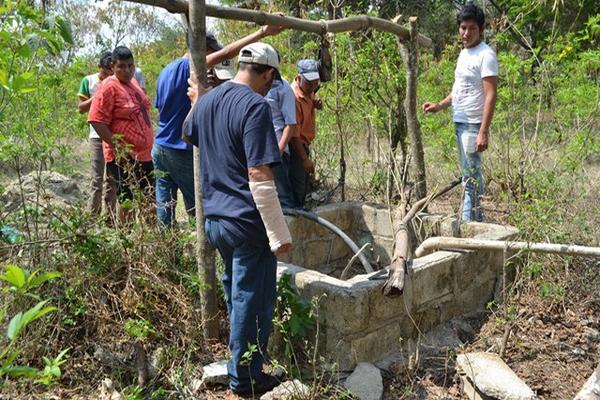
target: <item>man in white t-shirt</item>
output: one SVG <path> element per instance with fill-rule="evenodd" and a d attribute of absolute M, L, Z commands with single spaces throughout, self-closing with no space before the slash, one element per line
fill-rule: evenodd
<path fill-rule="evenodd" d="M 481 153 L 488 148 L 489 130 L 495 107 L 497 94 L 498 64 L 494 50 L 481 40 L 485 21 L 483 10 L 469 1 L 457 15 L 458 26 L 463 45 L 463 49 L 458 57 L 452 93 L 438 103 L 425 102 L 422 107 L 425 113 L 434 113 L 452 106 L 463 179 L 465 187 L 465 195 L 462 213 L 462 221 L 467 222 L 484 220 L 480 200 L 484 187 L 483 176 L 481 170 Z"/>
<path fill-rule="evenodd" d="M 116 183 L 111 180 L 105 178 L 105 165 L 102 147 L 102 141 L 92 126 L 90 125 L 89 137 L 91 156 L 91 189 L 90 198 L 88 204 L 88 210 L 94 216 L 100 215 L 103 197 L 107 213 L 110 216 L 114 215 L 116 200 Z M 89 112 L 93 97 L 102 80 L 113 74 L 111 67 L 111 52 L 106 52 L 101 55 L 98 66 L 99 72 L 86 76 L 82 79 L 78 93 L 79 100 L 78 109 L 81 114 Z M 104 187 L 104 197 L 103 194 L 103 185 Z"/>

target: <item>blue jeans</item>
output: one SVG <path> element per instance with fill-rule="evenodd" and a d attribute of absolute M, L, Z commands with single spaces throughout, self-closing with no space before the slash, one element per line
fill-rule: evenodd
<path fill-rule="evenodd" d="M 227 363 L 231 389 L 239 391 L 251 389 L 252 381 L 259 382 L 263 376 L 262 365 L 266 358 L 268 341 L 272 326 L 273 311 L 276 298 L 276 257 L 271 251 L 265 239 L 265 245 L 258 247 L 249 243 L 247 238 L 241 237 L 227 230 L 219 220 L 213 220 L 206 218 L 205 229 L 209 243 L 218 250 L 225 263 L 225 271 L 222 277 L 230 323 L 229 348 L 233 358 Z M 256 349 L 249 360 L 243 355 L 248 352 L 248 344 L 256 345 Z"/>
<path fill-rule="evenodd" d="M 474 221 L 479 222 L 483 222 L 483 211 L 481 207 L 481 199 L 484 189 L 484 182 L 481 167 L 481 153 L 477 152 L 466 152 L 463 143 L 462 137 L 465 135 L 476 135 L 479 131 L 481 124 L 474 124 L 455 122 L 456 130 L 456 136 L 461 166 L 463 184 L 465 188 L 464 200 L 462 214 L 462 221 L 467 222 Z"/>
<path fill-rule="evenodd" d="M 287 208 L 297 208 L 298 204 L 291 184 L 290 175 L 290 155 L 284 152 L 281 157 L 281 163 L 275 166 L 273 170 L 278 197 L 282 207 Z"/>
<path fill-rule="evenodd" d="M 182 193 L 187 213 L 192 217 L 194 216 L 194 206 L 195 202 L 193 168 L 193 151 L 171 149 L 154 143 L 152 151 L 152 157 L 155 169 L 156 181 L 156 200 L 158 220 L 160 225 L 166 227 L 171 227 L 175 225 L 175 212 L 177 201 L 177 190 L 179 189 Z"/>

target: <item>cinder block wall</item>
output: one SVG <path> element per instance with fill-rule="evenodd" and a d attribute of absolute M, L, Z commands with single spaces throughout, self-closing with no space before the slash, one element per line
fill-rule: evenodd
<path fill-rule="evenodd" d="M 320 299 L 318 313 L 320 335 L 318 339 L 319 352 L 330 363 L 342 370 L 349 370 L 362 361 L 376 362 L 401 351 L 407 342 L 456 316 L 479 310 L 493 298 L 496 285 L 503 277 L 503 254 L 498 252 L 482 251 L 438 252 L 413 260 L 406 282 L 404 294 L 396 299 L 382 296 L 381 288 L 387 275 L 384 271 L 357 275 L 346 281 L 339 280 L 320 271 L 321 267 L 336 260 L 348 260 L 352 255 L 346 245 L 329 231 L 308 220 L 287 217 L 296 248 L 288 260 L 279 263 L 278 274 L 290 273 L 301 296 L 309 301 L 315 296 Z M 373 243 L 373 250 L 369 255 L 371 260 L 380 260 L 380 265 L 387 266 L 391 255 L 392 241 L 391 223 L 387 209 L 381 206 L 358 203 L 340 203 L 320 208 L 315 211 L 341 228 L 360 246 L 367 241 Z M 468 224 L 463 230 L 471 237 L 490 239 L 511 239 L 519 233 L 514 227 L 489 224 Z M 455 221 L 439 217 L 422 218 L 422 223 L 414 229 L 413 236 L 449 235 L 456 231 Z"/>

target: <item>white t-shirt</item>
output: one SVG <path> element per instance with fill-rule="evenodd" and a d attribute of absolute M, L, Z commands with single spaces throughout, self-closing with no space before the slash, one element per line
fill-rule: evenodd
<path fill-rule="evenodd" d="M 480 44 L 472 48 L 466 48 L 462 50 L 458 58 L 455 73 L 455 78 L 452 90 L 452 97 L 453 119 L 456 122 L 471 123 L 482 123 L 484 103 L 483 78 L 493 76 L 498 76 L 498 62 L 494 50 L 482 41 Z"/>
<path fill-rule="evenodd" d="M 100 80 L 99 73 L 94 73 L 83 78 L 81 84 L 80 83 L 79 95 L 84 97 L 89 98 L 93 97 L 101 81 Z M 99 139 L 100 137 L 96 132 L 91 124 L 89 126 L 89 138 Z"/>

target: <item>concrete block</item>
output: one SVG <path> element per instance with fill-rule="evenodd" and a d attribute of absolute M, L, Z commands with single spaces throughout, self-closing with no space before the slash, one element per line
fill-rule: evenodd
<path fill-rule="evenodd" d="M 305 241 L 303 245 L 303 266 L 307 268 L 316 269 L 320 266 L 326 263 L 332 246 L 332 241 L 328 238 L 324 238 L 322 239 L 313 239 L 309 241 Z"/>
<path fill-rule="evenodd" d="M 481 394 L 495 399 L 504 400 L 533 400 L 537 398 L 534 393 L 504 362 L 496 353 L 477 353 L 458 354 L 456 362 L 458 371 L 461 376 L 461 379 L 466 380 L 470 383 L 477 389 L 478 395 L 484 398 Z M 465 393 L 472 398 L 478 398 L 470 393 Z"/>
<path fill-rule="evenodd" d="M 337 203 L 319 207 L 314 210 L 315 213 L 321 217 L 333 223 L 342 230 L 347 233 L 352 231 L 355 218 L 355 210 L 357 207 L 357 203 L 349 202 L 344 202 L 342 203 Z"/>
<path fill-rule="evenodd" d="M 377 209 L 375 217 L 375 226 L 372 231 L 374 235 L 387 237 L 392 238 L 393 236 L 392 223 L 390 219 L 390 215 L 388 209 Z"/>
<path fill-rule="evenodd" d="M 413 304 L 417 312 L 422 311 L 447 296 L 452 294 L 454 289 L 454 284 L 455 262 L 454 257 L 450 256 L 435 263 L 430 263 L 413 267 L 411 279 L 413 286 Z"/>
<path fill-rule="evenodd" d="M 350 340 L 351 353 L 351 357 L 354 362 L 363 362 L 384 359 L 392 354 L 401 352 L 404 340 L 410 337 L 413 331 L 410 327 L 411 322 L 407 319 L 401 318 L 376 327 L 369 326 L 370 331 L 363 334 Z"/>

